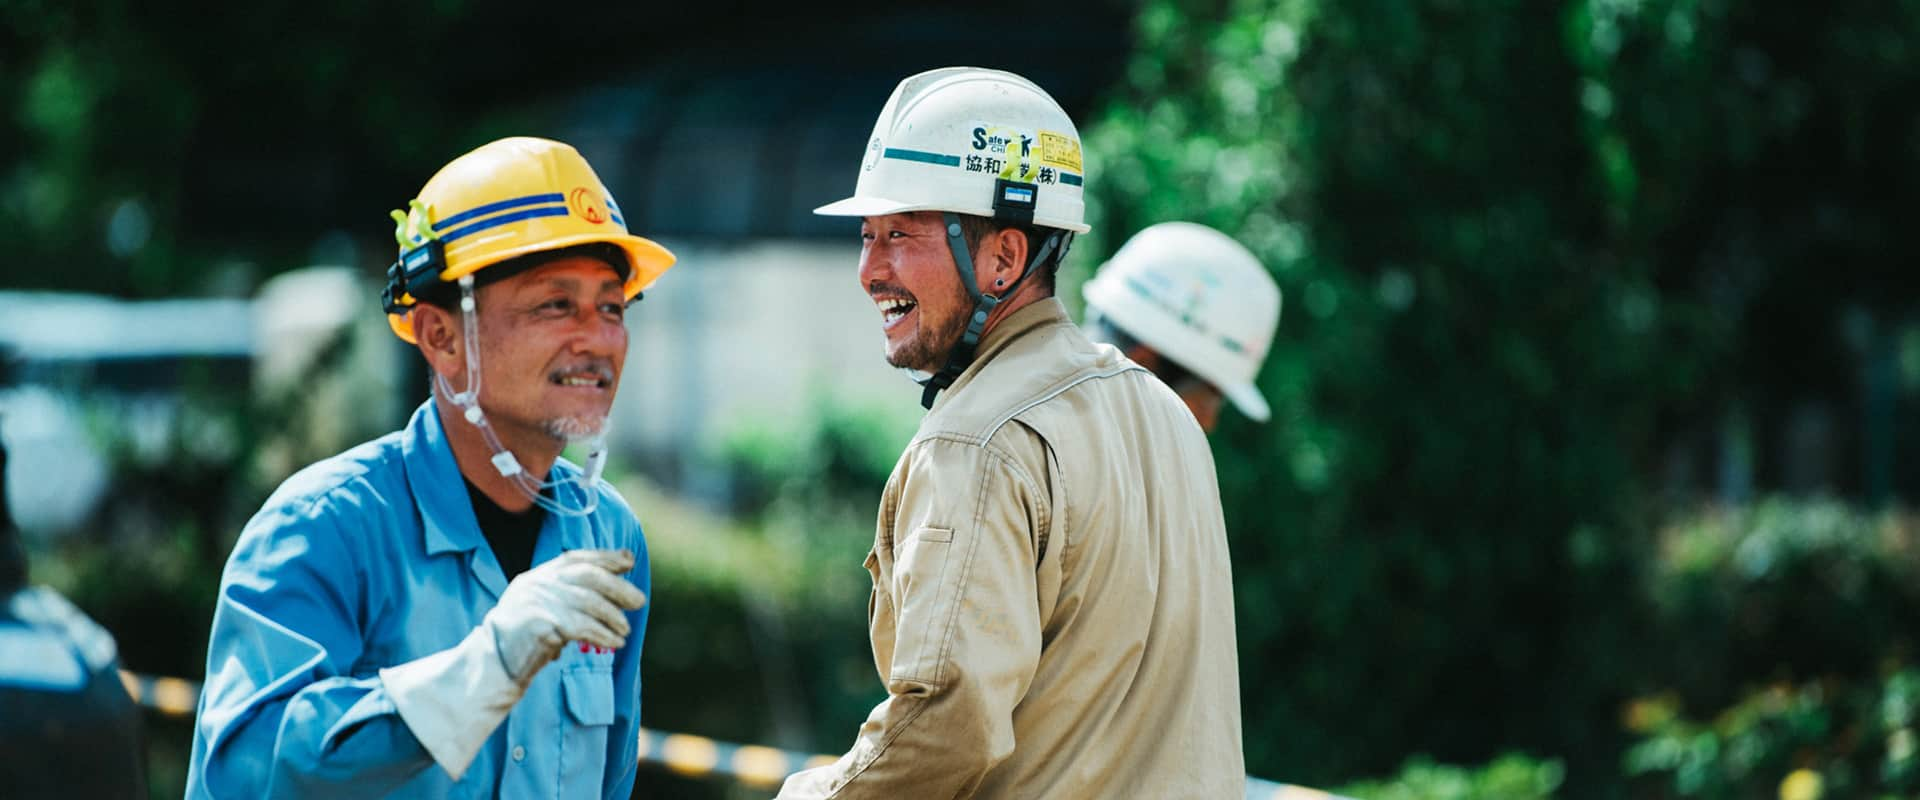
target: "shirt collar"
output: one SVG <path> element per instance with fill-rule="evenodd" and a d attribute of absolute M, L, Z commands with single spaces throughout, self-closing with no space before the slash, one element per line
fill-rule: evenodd
<path fill-rule="evenodd" d="M 973 361 L 935 405 L 959 392 L 984 366 L 1014 341 L 1035 330 L 1055 324 L 1072 324 L 1064 305 L 1056 297 L 1047 297 L 1016 310 L 989 329 L 982 338 Z"/>
<path fill-rule="evenodd" d="M 402 452 L 407 477 L 422 520 L 426 548 L 429 555 L 478 549 L 485 544 L 435 403 L 430 397 L 416 410 L 405 429 Z"/>

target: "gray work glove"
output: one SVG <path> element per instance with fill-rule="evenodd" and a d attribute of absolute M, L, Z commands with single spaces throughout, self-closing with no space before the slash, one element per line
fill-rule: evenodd
<path fill-rule="evenodd" d="M 500 658 L 509 675 L 524 688 L 544 666 L 556 659 L 568 642 L 577 641 L 613 650 L 621 649 L 632 630 L 624 612 L 640 609 L 647 602 L 644 594 L 622 576 L 635 566 L 632 553 L 622 550 L 571 550 L 514 578 L 482 624 L 493 632 Z"/>
<path fill-rule="evenodd" d="M 645 595 L 622 576 L 634 566 L 633 554 L 623 550 L 571 550 L 516 577 L 478 626 L 454 647 L 378 672 L 398 713 L 426 751 L 457 781 L 542 667 L 556 659 L 567 642 L 576 640 L 611 649 L 620 649 L 631 631 L 623 611 L 638 610 L 646 601 Z"/>

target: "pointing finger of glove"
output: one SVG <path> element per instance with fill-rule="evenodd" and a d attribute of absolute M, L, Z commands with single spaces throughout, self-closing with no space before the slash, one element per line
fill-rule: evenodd
<path fill-rule="evenodd" d="M 626 550 L 592 549 L 579 549 L 565 552 L 559 557 L 571 563 L 583 563 L 592 564 L 612 573 L 625 573 L 633 569 L 635 562 L 633 554 Z"/>
<path fill-rule="evenodd" d="M 602 570 L 586 569 L 570 576 L 576 585 L 585 587 L 596 592 L 621 608 L 630 611 L 637 610 L 646 604 L 646 596 L 628 580 L 616 574 Z"/>
<path fill-rule="evenodd" d="M 573 585 L 563 587 L 563 595 L 566 606 L 570 609 L 594 619 L 618 635 L 624 636 L 630 633 L 631 625 L 624 613 L 607 598 L 592 588 Z"/>

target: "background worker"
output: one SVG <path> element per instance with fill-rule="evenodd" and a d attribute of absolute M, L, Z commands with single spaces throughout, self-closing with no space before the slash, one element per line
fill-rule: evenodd
<path fill-rule="evenodd" d="M 148 797 L 140 712 L 120 680 L 117 647 L 111 635 L 51 588 L 28 586 L 27 559 L 8 508 L 4 487 L 7 461 L 4 441 L 0 441 L 0 784 L 7 799 L 26 800 L 82 797 L 118 800 Z"/>
<path fill-rule="evenodd" d="M 1247 248 L 1216 229 L 1188 222 L 1166 222 L 1147 227 L 1129 239 L 1084 287 L 1088 338 L 1115 345 L 1130 359 L 1148 368 L 1182 398 L 1204 430 L 1214 430 L 1222 396 L 1255 422 L 1266 422 L 1270 416 L 1269 405 L 1253 383 L 1268 353 L 1281 312 L 1282 294 L 1271 276 Z"/>

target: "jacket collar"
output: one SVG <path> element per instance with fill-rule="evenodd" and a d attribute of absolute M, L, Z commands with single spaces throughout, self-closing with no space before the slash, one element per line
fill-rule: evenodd
<path fill-rule="evenodd" d="M 430 397 L 414 413 L 405 430 L 402 441 L 403 460 L 408 481 L 422 521 L 426 550 L 429 555 L 478 549 L 486 545 L 465 487 L 465 482 L 455 460 L 435 403 Z"/>
<path fill-rule="evenodd" d="M 936 403 L 936 408 L 958 393 L 997 355 L 1017 340 L 1034 331 L 1057 324 L 1072 324 L 1063 304 L 1057 297 L 1049 297 L 1034 302 L 1017 310 L 990 328 L 982 338 L 973 361 Z"/>

